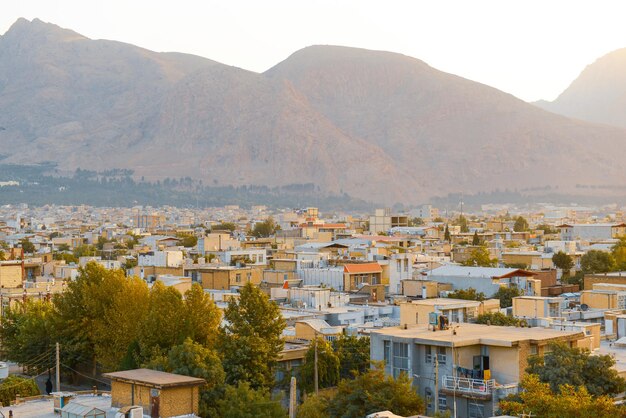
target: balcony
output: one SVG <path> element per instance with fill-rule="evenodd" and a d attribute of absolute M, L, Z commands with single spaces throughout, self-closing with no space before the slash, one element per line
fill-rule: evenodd
<path fill-rule="evenodd" d="M 492 393 L 494 392 L 495 384 L 494 379 L 488 380 L 467 378 L 444 375 L 442 378 L 442 392 L 459 396 L 476 397 L 487 400 L 492 398 Z"/>

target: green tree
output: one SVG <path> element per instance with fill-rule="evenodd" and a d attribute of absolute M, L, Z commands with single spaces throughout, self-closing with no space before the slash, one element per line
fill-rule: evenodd
<path fill-rule="evenodd" d="M 333 347 L 339 357 L 340 365 L 340 378 L 352 378 L 357 373 L 363 373 L 370 368 L 370 338 L 344 335 L 333 341 Z"/>
<path fill-rule="evenodd" d="M 611 254 L 603 251 L 595 250 L 589 250 L 581 259 L 581 268 L 584 274 L 590 274 L 605 273 L 613 270 L 615 266 L 615 260 Z"/>
<path fill-rule="evenodd" d="M 515 297 L 521 296 L 524 294 L 523 290 L 516 287 L 506 286 L 501 286 L 498 290 L 491 298 L 500 299 L 500 307 L 503 308 L 512 307 L 512 298 Z"/>
<path fill-rule="evenodd" d="M 198 241 L 198 240 L 197 236 L 188 234 L 178 234 L 178 238 L 180 238 L 180 245 L 181 245 L 186 248 L 192 248 L 196 246 Z"/>
<path fill-rule="evenodd" d="M 515 232 L 523 232 L 528 231 L 529 227 L 529 225 L 526 219 L 521 216 L 518 216 L 515 221 L 514 226 L 514 228 L 513 228 Z"/>
<path fill-rule="evenodd" d="M 488 312 L 477 316 L 476 323 L 481 324 L 488 324 L 498 326 L 519 326 L 523 322 L 516 318 L 505 315 L 500 312 Z"/>
<path fill-rule="evenodd" d="M 548 383 L 541 382 L 538 376 L 530 374 L 524 377 L 520 385 L 521 389 L 519 395 L 507 398 L 500 402 L 499 406 L 503 414 L 514 416 L 530 415 L 545 418 L 609 418 L 625 416 L 626 412 L 623 406 L 615 405 L 614 400 L 608 396 L 592 397 L 584 386 L 561 385 L 555 393 Z"/>
<path fill-rule="evenodd" d="M 96 251 L 94 247 L 90 245 L 84 244 L 83 244 L 73 249 L 75 250 L 73 252 L 76 258 L 78 258 L 86 256 L 94 256 L 96 255 Z"/>
<path fill-rule="evenodd" d="M 219 326 L 221 319 L 221 312 L 210 297 L 198 283 L 194 283 L 191 289 L 185 293 L 184 304 L 184 333 L 186 337 L 205 346 L 214 346 L 215 344 Z"/>
<path fill-rule="evenodd" d="M 497 259 L 491 259 L 488 249 L 484 246 L 480 246 L 475 248 L 471 250 L 470 255 L 467 260 L 462 263 L 463 265 L 468 266 L 493 267 L 497 266 Z"/>
<path fill-rule="evenodd" d="M 149 308 L 150 293 L 147 284 L 141 279 L 134 277 L 123 280 L 116 278 L 115 282 L 117 286 L 121 286 L 121 291 L 117 292 L 110 305 L 105 310 L 105 315 L 94 323 L 95 331 L 95 354 L 104 371 L 115 371 L 121 368 L 129 347 L 137 340 L 140 331 L 146 321 Z"/>
<path fill-rule="evenodd" d="M 616 270 L 622 271 L 626 271 L 626 238 L 622 237 L 612 248 L 611 253 L 615 261 L 615 266 Z"/>
<path fill-rule="evenodd" d="M 460 227 L 460 231 L 461 233 L 465 233 L 469 232 L 468 222 L 466 217 L 462 215 L 461 214 L 457 220 L 457 223 Z"/>
<path fill-rule="evenodd" d="M 553 255 L 552 260 L 554 265 L 565 272 L 569 272 L 574 267 L 574 263 L 572 257 L 562 251 L 559 251 Z"/>
<path fill-rule="evenodd" d="M 140 328 L 138 337 L 139 349 L 139 363 L 147 361 L 158 355 L 165 355 L 173 346 L 181 344 L 185 339 L 186 324 L 185 323 L 186 316 L 182 296 L 179 291 L 171 287 L 166 287 L 161 281 L 156 281 L 150 290 L 149 302 L 145 320 Z"/>
<path fill-rule="evenodd" d="M 102 341 L 100 331 L 105 327 L 101 324 L 110 313 L 116 299 L 125 291 L 126 278 L 122 270 L 108 270 L 96 262 L 91 262 L 79 269 L 79 274 L 76 280 L 69 283 L 64 293 L 55 295 L 53 299 L 55 310 L 56 329 L 59 337 L 63 343 L 65 361 L 71 365 L 75 365 L 79 362 L 90 363 L 92 367 L 92 375 L 96 372 L 97 361 L 96 348 L 102 343 L 107 345 L 108 341 Z"/>
<path fill-rule="evenodd" d="M 16 375 L 12 375 L 4 379 L 0 385 L 0 402 L 5 406 L 13 404 L 18 393 L 22 397 L 26 397 L 39 395 L 40 393 L 39 389 L 36 383 L 33 379 L 21 377 Z"/>
<path fill-rule="evenodd" d="M 272 236 L 275 232 L 278 226 L 277 226 L 272 217 L 268 217 L 265 221 L 256 223 L 250 234 L 259 238 Z"/>
<path fill-rule="evenodd" d="M 223 222 L 223 223 L 212 226 L 211 229 L 213 231 L 223 231 L 227 230 L 232 232 L 236 230 L 237 228 L 235 224 L 230 222 Z"/>
<path fill-rule="evenodd" d="M 451 240 L 451 237 L 448 225 L 446 223 L 444 234 L 444 240 L 448 242 L 452 241 Z"/>
<path fill-rule="evenodd" d="M 303 403 L 297 407 L 297 418 L 325 418 L 329 417 L 328 408 L 330 400 L 333 396 L 325 391 L 320 391 L 319 395 L 313 394 L 305 395 Z"/>
<path fill-rule="evenodd" d="M 609 355 L 591 355 L 588 350 L 569 346 L 562 343 L 549 343 L 550 352 L 542 356 L 533 356 L 529 358 L 529 363 L 526 372 L 537 375 L 542 382 L 549 384 L 552 391 L 557 394 L 561 385 L 570 385 L 575 387 L 584 386 L 591 396 L 612 395 L 622 392 L 626 387 L 626 382 L 617 372 L 613 367 L 616 361 Z"/>
<path fill-rule="evenodd" d="M 18 302 L 7 308 L 0 324 L 0 341 L 2 341 L 2 353 L 4 358 L 26 366 L 36 365 L 32 372 L 38 373 L 52 366 L 52 354 L 55 343 L 54 308 L 52 304 L 45 301 L 27 300 L 23 302 Z M 50 363 L 45 363 L 45 353 L 49 353 Z M 33 364 L 33 359 L 39 360 Z"/>
<path fill-rule="evenodd" d="M 253 388 L 272 388 L 274 381 L 274 372 L 279 354 L 283 347 L 283 342 L 281 335 L 285 327 L 285 322 L 277 305 L 272 302 L 259 288 L 248 282 L 241 290 L 239 299 L 230 301 L 224 312 L 225 325 L 221 328 L 219 338 L 219 349 L 229 385 L 248 381 Z"/>
<path fill-rule="evenodd" d="M 452 292 L 448 293 L 448 298 L 455 299 L 469 300 L 478 301 L 482 301 L 486 299 L 486 297 L 483 292 L 477 292 L 476 289 L 469 287 L 471 288 L 465 289 L 458 289 Z"/>
<path fill-rule="evenodd" d="M 80 261 L 78 259 L 75 255 L 71 253 L 58 253 L 58 252 L 53 254 L 54 261 L 55 260 L 62 260 L 69 264 L 73 263 L 76 264 Z"/>
<path fill-rule="evenodd" d="M 352 380 L 346 379 L 341 381 L 338 387 L 336 395 L 330 400 L 328 407 L 328 417 L 360 418 L 376 411 L 389 410 L 399 415 L 408 416 L 424 413 L 424 402 L 417 394 L 412 386 L 412 379 L 405 374 L 401 374 L 397 379 L 386 375 L 380 365 L 356 377 Z"/>
<path fill-rule="evenodd" d="M 36 250 L 35 245 L 26 238 L 23 239 L 19 241 L 24 252 L 25 253 L 33 254 Z"/>
<path fill-rule="evenodd" d="M 477 246 L 480 245 L 480 239 L 478 235 L 477 231 L 475 231 L 473 236 L 472 243 L 473 246 Z"/>
<path fill-rule="evenodd" d="M 225 374 L 219 357 L 215 350 L 206 347 L 187 338 L 182 344 L 172 347 L 166 357 L 158 355 L 147 364 L 148 368 L 205 379 L 207 383 L 200 389 L 200 415 L 205 417 L 210 416 L 220 416 L 216 408 L 217 401 L 222 398 L 225 388 Z"/>
<path fill-rule="evenodd" d="M 314 379 L 314 370 L 315 346 L 317 343 L 318 363 L 318 383 L 320 388 L 323 388 L 335 386 L 339 381 L 340 361 L 338 356 L 333 349 L 330 343 L 319 337 L 310 345 L 304 359 L 304 363 L 300 369 L 300 379 L 301 387 L 307 392 L 312 392 L 315 384 Z"/>
<path fill-rule="evenodd" d="M 223 398 L 217 402 L 217 406 L 219 413 L 219 417 L 226 418 L 286 418 L 287 413 L 281 406 L 280 400 L 272 399 L 268 391 L 260 389 L 255 390 L 246 382 L 239 382 L 238 386 L 227 386 Z"/>

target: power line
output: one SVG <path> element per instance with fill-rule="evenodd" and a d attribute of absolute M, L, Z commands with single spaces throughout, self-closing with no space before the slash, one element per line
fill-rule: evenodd
<path fill-rule="evenodd" d="M 62 366 L 82 376 L 98 382 L 101 383 L 106 384 L 104 385 L 110 386 L 110 382 L 105 382 L 107 381 L 100 380 L 92 376 L 84 374 L 62 363 L 61 364 Z"/>

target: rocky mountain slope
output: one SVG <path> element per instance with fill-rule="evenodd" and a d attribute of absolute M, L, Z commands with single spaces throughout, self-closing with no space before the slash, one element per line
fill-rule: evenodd
<path fill-rule="evenodd" d="M 606 124 L 626 128 L 626 47 L 607 54 L 585 68 L 576 80 L 553 102 L 542 101 L 535 103 L 540 107 L 550 111 L 570 117 L 592 122 Z"/>
<path fill-rule="evenodd" d="M 398 54 L 332 46 L 314 46 L 299 51 L 262 75 L 194 56 L 171 53 L 157 53 L 119 42 L 90 39 L 48 23 L 20 19 L 0 40 L 0 145 L 4 163 L 56 162 L 61 170 L 127 168 L 148 179 L 189 176 L 213 185 L 278 185 L 314 183 L 321 193 L 346 193 L 369 201 L 420 202 L 431 196 L 460 191 L 467 193 L 507 188 L 557 187 L 561 190 L 573 190 L 577 184 L 626 185 L 626 173 L 618 164 L 626 155 L 626 130 L 581 122 L 541 110 L 496 89 L 439 71 L 418 60 Z"/>

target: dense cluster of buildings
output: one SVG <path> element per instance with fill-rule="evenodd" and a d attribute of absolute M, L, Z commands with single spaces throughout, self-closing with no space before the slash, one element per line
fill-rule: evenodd
<path fill-rule="evenodd" d="M 585 275 L 582 287 L 560 280 L 579 271 L 581 259 L 590 249 L 608 252 L 626 233 L 623 213 L 616 208 L 544 208 L 512 214 L 514 209 L 486 207 L 482 213 L 468 216 L 464 229 L 455 221 L 460 214 L 445 214 L 428 204 L 401 214 L 379 208 L 370 214 L 319 213 L 317 208 L 275 211 L 259 205 L 246 210 L 235 206 L 208 209 L 146 208 L 39 207 L 7 206 L 0 208 L 0 237 L 5 261 L 0 261 L 0 309 L 30 298 L 50 298 L 78 276 L 80 267 L 91 261 L 110 269 L 123 269 L 151 284 L 158 280 L 183 292 L 198 282 L 221 308 L 238 295 L 238 288 L 252 282 L 279 305 L 288 325 L 284 333 L 285 343 L 277 378 L 283 379 L 302 363 L 310 341 L 319 336 L 331 341 L 344 333 L 371 338 L 371 359 L 384 362 L 387 374 L 407 373 L 426 402 L 428 415 L 448 409 L 460 417 L 492 417 L 501 399 L 517 390 L 531 355 L 542 355 L 553 340 L 616 356 L 618 371 L 626 376 L 626 272 Z M 137 402 L 133 394 L 119 395 L 130 384 L 141 385 L 141 378 L 168 381 L 172 378 L 143 371 L 110 373 L 118 394 L 113 394 L 113 407 Z M 496 312 L 520 319 L 521 326 L 499 326 L 474 323 L 481 314 Z M 495 263 L 491 266 L 466 265 L 475 248 L 485 248 Z M 503 307 L 495 296 L 502 287 L 518 290 L 511 307 Z M 565 272 L 555 267 L 552 257 L 559 251 L 571 256 L 573 269 Z M 252 236 L 255 226 L 272 216 L 276 229 L 267 236 Z M 449 298 L 451 292 L 470 289 L 485 295 L 481 301 Z M 523 216 L 529 227 L 515 232 L 515 217 Z M 188 383 L 193 396 L 197 381 Z"/>

